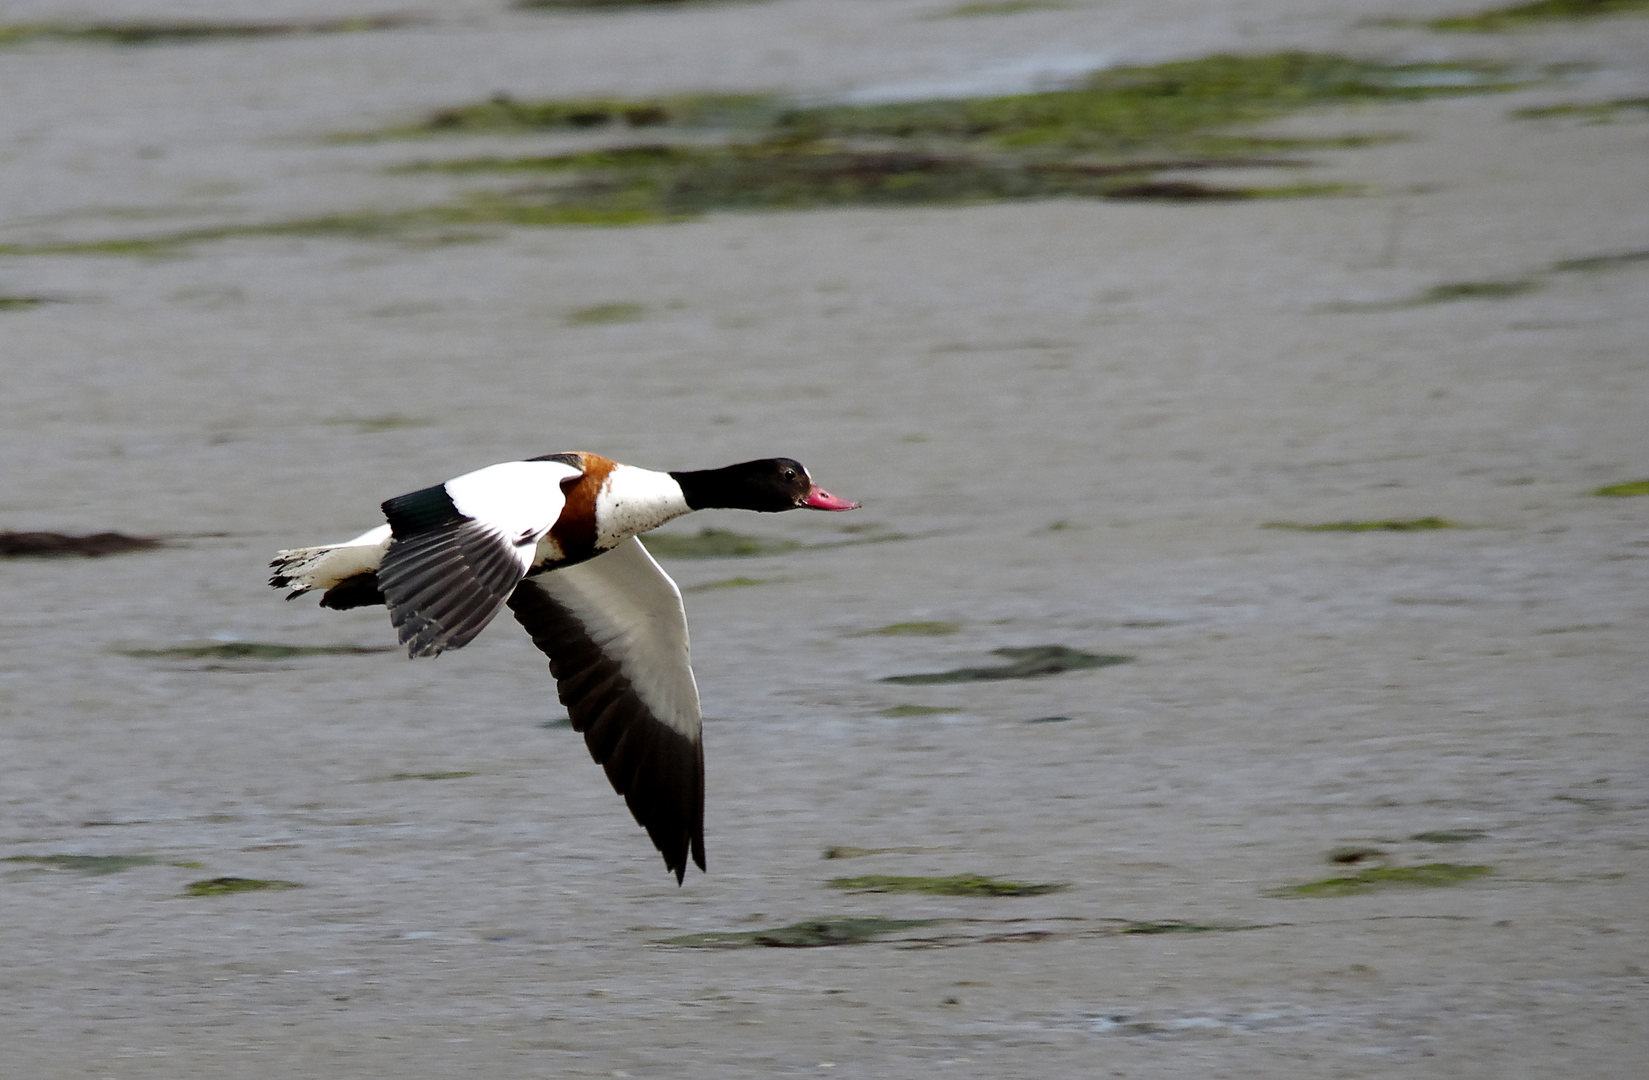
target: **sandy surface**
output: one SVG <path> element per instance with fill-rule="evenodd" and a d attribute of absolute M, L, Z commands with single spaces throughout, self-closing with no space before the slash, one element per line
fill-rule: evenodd
<path fill-rule="evenodd" d="M 166 258 L 0 258 L 0 293 L 63 301 L 0 314 L 0 528 L 209 534 L 152 554 L 0 564 L 0 855 L 150 855 L 159 862 L 97 877 L 8 862 L 0 872 L 0 1073 L 20 1077 L 1061 1077 L 1639 1077 L 1648 1043 L 1648 499 L 1599 499 L 1594 487 L 1649 476 L 1649 265 L 1548 274 L 1555 261 L 1649 248 L 1646 122 L 1513 121 L 1514 106 L 1649 94 L 1649 19 L 1486 37 L 1367 27 L 1367 17 L 1448 10 L 1427 2 L 1104 3 L 1000 18 L 926 20 L 947 5 L 881 0 L 780 0 L 691 12 L 542 18 L 454 2 L 425 28 L 334 37 L 119 50 L 45 41 L 0 52 L 0 243 L 99 238 L 427 200 L 441 182 L 380 172 L 428 146 L 319 142 L 504 88 L 521 96 L 764 87 L 822 95 L 1021 85 L 1100 63 L 1296 45 L 1406 58 L 1490 56 L 1595 67 L 1532 92 L 1296 117 L 1289 130 L 1407 132 L 1409 140 L 1319 157 L 1311 178 L 1365 184 L 1362 197 L 1183 207 L 1081 202 L 713 217 L 672 227 L 511 231 L 484 243 L 428 247 L 312 239 L 225 240 Z M 378 500 L 490 462 L 574 447 L 668 469 L 788 452 L 865 509 L 852 518 L 708 514 L 688 523 L 822 543 L 853 523 L 913 537 L 753 560 L 672 563 L 684 587 L 749 576 L 768 584 L 688 593 L 709 740 L 709 874 L 673 882 L 559 716 L 542 658 L 510 623 L 435 663 L 376 654 L 211 665 L 122 655 L 206 638 L 375 646 L 392 640 L 382 614 L 285 605 L 262 584 L 271 550 L 368 527 Z M 659 947 L 660 938 L 847 914 L 960 919 L 855 947 L 713 951 Z M 1342 873 L 1325 856 L 1342 845 L 1379 847 L 1396 864 L 1489 864 L 1493 875 L 1456 887 L 1303 900 L 1269 891 Z M 975 686 L 900 687 L 879 678 L 985 662 L 991 648 L 1045 643 L 1136 657 L 1118 668 Z M 967 872 L 1071 885 L 1045 897 L 953 899 L 842 893 L 826 883 L 842 874 Z M 97 14 L 336 14 L 333 4 L 156 3 L 8 3 L 5 21 Z M 1378 308 L 1440 283 L 1532 277 L 1543 287 L 1503 299 Z M 1421 533 L 1316 534 L 1262 525 L 1432 515 L 1471 527 Z M 301 882 L 301 890 L 182 900 L 186 883 L 223 874 Z M 569 326 L 568 311 L 613 301 L 645 305 L 639 322 Z M 1230 933 L 1118 935 L 1127 919 L 1259 927 Z M 855 636 L 908 619 L 959 622 L 950 637 Z M 1435 829 L 1483 833 L 1467 844 L 1411 840 Z M 830 845 L 905 849 L 826 862 Z M 898 704 L 955 711 L 889 719 Z"/>

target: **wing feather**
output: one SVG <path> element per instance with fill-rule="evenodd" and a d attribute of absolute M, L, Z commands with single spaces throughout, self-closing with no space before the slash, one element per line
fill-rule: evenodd
<path fill-rule="evenodd" d="M 681 882 L 689 855 L 702 870 L 705 866 L 703 835 L 704 776 L 699 699 L 691 669 L 686 621 L 678 589 L 635 537 L 595 559 L 522 581 L 507 601 L 515 616 L 548 658 L 560 699 L 591 752 Z"/>
<path fill-rule="evenodd" d="M 378 581 L 400 641 L 412 656 L 430 656 L 469 643 L 496 614 L 526 571 L 528 559 L 517 556 L 517 548 L 497 532 L 466 518 L 433 532 L 394 541 L 378 572 Z"/>
<path fill-rule="evenodd" d="M 580 472 L 566 462 L 549 460 L 498 464 L 385 502 L 382 507 L 394 536 L 377 570 L 377 583 L 400 639 L 412 656 L 431 656 L 467 644 L 493 619 L 532 565 L 538 540 L 554 525 L 566 501 L 560 485 Z"/>

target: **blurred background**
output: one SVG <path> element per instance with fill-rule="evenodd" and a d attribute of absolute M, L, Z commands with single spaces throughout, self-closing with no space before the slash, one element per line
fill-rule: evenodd
<path fill-rule="evenodd" d="M 1649 335 L 1649 18 L 1637 0 L 1551 0 L 1501 9 L 1450 0 L 751 0 L 747 2 L 9 2 L 0 8 L 0 883 L 7 903 L 0 1041 L 17 1075 L 54 1076 L 1083 1076 L 1637 1076 L 1644 1050 L 1646 773 Z M 565 721 L 542 657 L 509 619 L 435 663 L 402 658 L 381 608 L 329 613 L 264 586 L 275 549 L 344 539 L 377 524 L 379 501 L 488 464 L 569 449 L 668 470 L 788 454 L 861 510 L 849 516 L 694 514 L 647 541 L 684 590 L 706 718 L 709 871 L 678 888 Z"/>

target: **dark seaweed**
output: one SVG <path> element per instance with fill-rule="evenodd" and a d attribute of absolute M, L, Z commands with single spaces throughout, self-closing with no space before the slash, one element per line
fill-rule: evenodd
<path fill-rule="evenodd" d="M 982 897 L 1016 897 L 1041 895 L 1066 889 L 1066 885 L 1058 883 L 1035 883 L 1004 880 L 976 874 L 958 874 L 949 876 L 867 875 L 832 879 L 828 884 L 833 888 L 866 892 Z"/>
<path fill-rule="evenodd" d="M 12 44 L 35 38 L 51 38 L 121 46 L 191 43 L 214 40 L 316 35 L 390 29 L 423 22 L 415 15 L 391 15 L 352 17 L 322 20 L 277 22 L 216 22 L 203 20 L 139 22 L 14 24 L 0 27 L 0 45 Z"/>
<path fill-rule="evenodd" d="M 159 861 L 156 857 L 144 855 L 87 855 L 53 854 L 12 856 L 4 858 L 0 862 L 27 864 L 45 869 L 62 870 L 89 876 L 98 876 L 122 872 L 133 867 L 153 865 Z"/>
<path fill-rule="evenodd" d="M 940 672 L 886 677 L 879 681 L 906 685 L 918 685 L 983 681 L 1038 677 L 1076 670 L 1105 667 L 1130 662 L 1134 657 L 1111 654 L 1093 654 L 1058 645 L 1044 645 L 1028 647 L 1006 647 L 992 650 L 993 654 L 1009 658 L 1012 663 L 991 667 L 963 667 Z"/>
<path fill-rule="evenodd" d="M 223 642 L 154 649 L 136 649 L 122 650 L 123 654 L 131 657 L 194 660 L 281 660 L 320 655 L 360 655 L 391 651 L 388 647 L 360 646 L 303 646 L 274 643 L 248 642 Z"/>
<path fill-rule="evenodd" d="M 900 930 L 930 925 L 940 921 L 935 919 L 889 919 L 877 917 L 837 917 L 815 919 L 767 930 L 736 932 L 712 932 L 683 935 L 663 940 L 660 944 L 702 948 L 739 948 L 758 947 L 803 948 L 861 944 Z"/>
<path fill-rule="evenodd" d="M 1649 0 L 1536 0 L 1528 3 L 1493 9 L 1474 14 L 1433 19 L 1425 23 L 1428 28 L 1441 31 L 1494 32 L 1547 22 L 1584 20 L 1612 15 L 1639 12 L 1649 9 Z"/>
<path fill-rule="evenodd" d="M 84 535 L 74 535 L 52 532 L 0 532 L 0 557 L 13 558 L 38 557 L 98 557 L 154 549 L 164 546 L 164 541 L 155 537 L 133 536 L 116 532 L 106 532 Z"/>

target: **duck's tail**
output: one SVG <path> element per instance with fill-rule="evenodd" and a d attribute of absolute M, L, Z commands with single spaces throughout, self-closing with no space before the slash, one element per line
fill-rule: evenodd
<path fill-rule="evenodd" d="M 322 606 L 341 609 L 383 603 L 383 597 L 377 586 L 376 573 L 391 541 L 391 527 L 386 524 L 343 543 L 282 550 L 271 563 L 273 572 L 269 582 L 272 587 L 290 589 L 287 600 L 316 589 L 326 590 L 321 601 Z"/>

